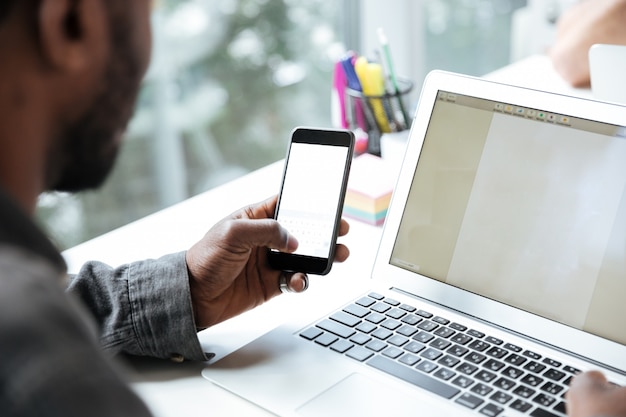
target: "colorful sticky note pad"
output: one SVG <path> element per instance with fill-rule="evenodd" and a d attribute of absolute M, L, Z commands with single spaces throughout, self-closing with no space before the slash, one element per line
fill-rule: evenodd
<path fill-rule="evenodd" d="M 344 206 L 343 215 L 347 217 L 362 221 L 374 225 L 380 225 L 384 223 L 398 171 L 392 167 L 389 162 L 370 154 L 364 154 L 355 158 L 352 164 Z"/>

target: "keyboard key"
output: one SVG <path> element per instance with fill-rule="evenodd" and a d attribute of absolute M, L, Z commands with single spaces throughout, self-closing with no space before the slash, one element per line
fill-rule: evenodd
<path fill-rule="evenodd" d="M 420 363 L 416 368 L 426 373 L 429 373 L 433 371 L 438 368 L 438 365 L 437 365 L 432 362 L 425 360 L 421 362 Z"/>
<path fill-rule="evenodd" d="M 370 309 L 376 312 L 380 313 L 384 313 L 388 310 L 391 309 L 391 306 L 387 304 L 380 302 L 379 302 L 370 307 Z"/>
<path fill-rule="evenodd" d="M 337 312 L 331 315 L 330 319 L 334 320 L 349 327 L 353 327 L 360 323 L 361 321 L 359 318 L 345 312 L 341 311 L 342 312 Z"/>
<path fill-rule="evenodd" d="M 481 340 L 476 340 L 473 342 L 468 346 L 469 348 L 479 352 L 482 352 L 489 348 L 491 345 Z"/>
<path fill-rule="evenodd" d="M 524 383 L 531 386 L 537 386 L 544 381 L 543 379 L 536 375 L 530 374 L 526 374 L 520 381 Z"/>
<path fill-rule="evenodd" d="M 399 321 L 392 319 L 385 319 L 380 325 L 380 326 L 393 331 L 400 327 L 402 325 Z"/>
<path fill-rule="evenodd" d="M 376 301 L 374 299 L 367 297 L 362 297 L 362 298 L 356 301 L 355 303 L 359 305 L 367 308 L 374 304 L 375 304 Z"/>
<path fill-rule="evenodd" d="M 518 399 L 509 405 L 513 409 L 522 412 L 527 412 L 531 407 L 532 409 L 532 404 L 523 400 Z"/>
<path fill-rule="evenodd" d="M 383 301 L 386 303 L 395 307 L 400 305 L 401 303 L 398 301 L 392 298 L 386 297 Z"/>
<path fill-rule="evenodd" d="M 443 338 L 447 338 L 451 336 L 456 333 L 454 330 L 448 327 L 440 327 L 439 329 L 435 330 L 434 334 Z"/>
<path fill-rule="evenodd" d="M 409 339 L 403 336 L 397 334 L 390 337 L 387 341 L 387 342 L 395 346 L 400 347 L 407 343 Z"/>
<path fill-rule="evenodd" d="M 373 298 L 380 301 L 381 299 L 382 301 L 385 297 L 384 296 L 380 294 L 375 292 L 372 292 L 367 295 L 371 298 Z"/>
<path fill-rule="evenodd" d="M 355 334 L 356 332 L 351 328 L 337 322 L 328 319 L 324 319 L 316 325 L 321 329 L 339 336 L 346 339 Z"/>
<path fill-rule="evenodd" d="M 480 413 L 487 416 L 491 417 L 495 417 L 502 413 L 504 410 L 503 408 L 499 406 L 492 403 L 488 403 L 487 405 L 480 410 Z"/>
<path fill-rule="evenodd" d="M 408 314 L 401 319 L 402 322 L 412 326 L 417 324 L 423 320 L 417 316 L 413 314 Z"/>
<path fill-rule="evenodd" d="M 467 407 L 471 409 L 474 409 L 480 405 L 484 402 L 481 398 L 478 397 L 468 393 L 464 393 L 464 394 L 455 400 L 455 402 L 456 402 Z"/>
<path fill-rule="evenodd" d="M 558 395 L 560 392 L 564 390 L 564 387 L 563 387 L 552 382 L 546 382 L 541 388 L 541 390 L 546 392 L 552 395 Z"/>
<path fill-rule="evenodd" d="M 564 366 L 563 370 L 574 375 L 577 375 L 582 372 L 578 369 L 570 366 Z"/>
<path fill-rule="evenodd" d="M 466 348 L 462 346 L 457 345 L 453 345 L 446 351 L 454 356 L 461 357 L 466 354 L 469 350 Z"/>
<path fill-rule="evenodd" d="M 478 372 L 474 377 L 484 382 L 489 382 L 496 378 L 497 376 L 496 374 L 485 370 L 483 370 Z"/>
<path fill-rule="evenodd" d="M 524 372 L 517 368 L 510 366 L 502 370 L 502 374 L 512 379 L 516 379 L 521 376 Z"/>
<path fill-rule="evenodd" d="M 480 383 L 477 384 L 469 390 L 479 395 L 484 396 L 485 396 L 490 393 L 493 389 L 487 385 Z"/>
<path fill-rule="evenodd" d="M 366 334 L 358 333 L 348 339 L 352 342 L 359 345 L 363 345 L 371 340 L 371 337 L 367 336 Z"/>
<path fill-rule="evenodd" d="M 346 356 L 362 362 L 368 359 L 374 355 L 375 354 L 371 351 L 359 346 L 355 346 L 346 353 Z"/>
<path fill-rule="evenodd" d="M 520 385 L 514 389 L 513 393 L 521 397 L 525 398 L 529 398 L 534 395 L 536 391 L 524 385 Z"/>
<path fill-rule="evenodd" d="M 465 358 L 465 360 L 475 364 L 479 364 L 485 360 L 486 356 L 479 353 L 474 352 L 470 352 Z"/>
<path fill-rule="evenodd" d="M 500 370 L 501 369 L 505 366 L 505 364 L 494 359 L 489 360 L 483 364 L 483 367 L 495 372 Z"/>
<path fill-rule="evenodd" d="M 427 347 L 423 344 L 418 342 L 413 341 L 404 346 L 404 349 L 412 353 L 418 353 Z"/>
<path fill-rule="evenodd" d="M 359 318 L 362 318 L 369 314 L 370 314 L 370 310 L 364 307 L 357 304 L 351 304 L 343 309 L 344 312 L 351 314 Z"/>
<path fill-rule="evenodd" d="M 429 318 L 433 317 L 433 314 L 430 313 L 421 309 L 417 311 L 416 314 L 425 318 Z"/>
<path fill-rule="evenodd" d="M 427 359 L 431 360 L 435 360 L 442 356 L 442 352 L 432 348 L 429 348 L 425 350 L 419 355 Z"/>
<path fill-rule="evenodd" d="M 535 373 L 539 373 L 546 369 L 546 366 L 542 364 L 532 361 L 528 363 L 523 367 L 523 368 L 528 371 Z"/>
<path fill-rule="evenodd" d="M 485 341 L 489 343 L 497 345 L 501 345 L 503 342 L 502 340 L 494 337 L 489 336 L 485 338 Z"/>
<path fill-rule="evenodd" d="M 417 327 L 428 332 L 432 331 L 438 327 L 439 325 L 431 321 L 427 320 L 422 322 L 417 326 Z"/>
<path fill-rule="evenodd" d="M 381 351 L 387 347 L 387 344 L 379 340 L 373 340 L 371 341 L 365 345 L 365 347 L 371 350 L 376 352 L 380 352 Z"/>
<path fill-rule="evenodd" d="M 503 357 L 507 355 L 509 353 L 505 349 L 495 346 L 484 352 L 488 355 L 498 359 Z"/>
<path fill-rule="evenodd" d="M 466 334 L 462 333 L 458 333 L 455 335 L 450 339 L 451 341 L 460 345 L 464 345 L 468 343 L 473 340 L 473 338 Z"/>
<path fill-rule="evenodd" d="M 559 417 L 558 415 L 548 411 L 540 408 L 537 408 L 531 412 L 530 415 L 532 417 Z"/>
<path fill-rule="evenodd" d="M 470 335 L 470 336 L 481 339 L 482 338 L 486 335 L 485 334 L 476 330 L 472 329 L 471 329 L 466 332 Z"/>
<path fill-rule="evenodd" d="M 399 378 L 405 381 L 420 387 L 440 396 L 450 399 L 458 394 L 460 390 L 439 380 L 433 378 L 429 376 L 413 370 L 386 358 L 379 356 L 375 356 L 367 362 L 368 365 Z"/>
<path fill-rule="evenodd" d="M 402 325 L 398 330 L 397 328 L 397 333 L 407 337 L 411 337 L 413 335 L 417 332 L 417 329 L 412 326 L 406 325 Z"/>
<path fill-rule="evenodd" d="M 371 314 L 365 317 L 365 320 L 375 324 L 378 324 L 385 320 L 385 316 L 381 314 L 377 313 L 371 313 Z"/>
<path fill-rule="evenodd" d="M 374 337 L 380 340 L 385 340 L 390 337 L 393 333 L 391 331 L 384 328 L 379 328 L 370 334 Z"/>
<path fill-rule="evenodd" d="M 566 374 L 563 372 L 559 371 L 555 369 L 548 369 L 544 374 L 543 372 L 543 376 L 554 381 L 558 381 L 564 378 Z"/>
<path fill-rule="evenodd" d="M 388 357 L 392 359 L 395 359 L 399 357 L 403 354 L 402 350 L 392 346 L 389 347 L 387 347 L 382 353 L 383 355 Z"/>
<path fill-rule="evenodd" d="M 432 334 L 425 332 L 418 332 L 417 334 L 413 336 L 413 339 L 419 341 L 423 343 L 426 343 L 434 339 L 434 336 Z"/>
<path fill-rule="evenodd" d="M 523 349 L 520 347 L 516 345 L 510 343 L 506 343 L 503 347 L 506 349 L 510 350 L 517 353 L 521 352 Z"/>
<path fill-rule="evenodd" d="M 410 305 L 404 304 L 402 304 L 398 307 L 408 312 L 412 312 L 416 311 L 416 308 Z"/>
<path fill-rule="evenodd" d="M 404 311 L 398 308 L 392 308 L 392 309 L 386 312 L 386 314 L 387 316 L 395 319 L 399 319 L 406 315 L 407 313 Z"/>
<path fill-rule="evenodd" d="M 566 403 L 562 401 L 560 401 L 553 409 L 558 412 L 564 414 L 566 414 Z"/>
<path fill-rule="evenodd" d="M 399 362 L 409 366 L 413 366 L 421 360 L 420 358 L 412 354 L 408 353 L 407 353 L 400 357 Z"/>
<path fill-rule="evenodd" d="M 542 362 L 556 368 L 559 368 L 561 365 L 561 363 L 555 360 L 548 358 L 544 358 Z"/>
<path fill-rule="evenodd" d="M 446 381 L 455 376 L 457 374 L 456 373 L 446 368 L 439 368 L 433 375 L 436 377 Z"/>
<path fill-rule="evenodd" d="M 339 353 L 344 353 L 354 346 L 354 344 L 342 339 L 335 341 L 331 346 L 330 344 L 330 349 L 331 349 Z"/>
<path fill-rule="evenodd" d="M 501 391 L 497 391 L 489 398 L 496 402 L 500 404 L 505 404 L 509 402 L 513 397 L 510 395 Z"/>
<path fill-rule="evenodd" d="M 527 350 L 523 352 L 523 355 L 535 360 L 537 360 L 541 359 L 541 355 L 536 353 L 532 351 Z"/>
<path fill-rule="evenodd" d="M 508 363 L 516 366 L 520 366 L 528 360 L 522 356 L 512 353 L 503 360 Z"/>
<path fill-rule="evenodd" d="M 450 321 L 444 318 L 439 316 L 436 316 L 431 319 L 431 320 L 437 323 L 442 325 L 446 325 L 450 323 Z"/>
<path fill-rule="evenodd" d="M 504 377 L 500 377 L 492 384 L 497 388 L 499 388 L 505 391 L 509 390 L 510 389 L 514 386 L 515 386 L 515 382 L 509 379 Z"/>
<path fill-rule="evenodd" d="M 319 335 L 323 333 L 323 331 L 318 328 L 312 327 L 307 329 L 300 333 L 300 336 L 308 340 L 312 340 L 319 336 Z"/>
<path fill-rule="evenodd" d="M 356 329 L 359 330 L 359 331 L 367 334 L 370 333 L 377 328 L 374 324 L 367 322 L 363 322 L 357 326 Z"/>
<path fill-rule="evenodd" d="M 315 342 L 325 347 L 329 346 L 333 343 L 339 339 L 334 335 L 329 333 L 325 333 L 315 338 Z"/>
<path fill-rule="evenodd" d="M 533 402 L 537 403 L 545 407 L 549 407 L 556 401 L 555 398 L 542 393 L 539 394 L 533 398 Z"/>
<path fill-rule="evenodd" d="M 454 322 L 449 325 L 452 329 L 453 329 L 457 331 L 463 332 L 467 330 L 467 327 L 457 323 Z"/>
<path fill-rule="evenodd" d="M 458 386 L 462 388 L 466 388 L 470 386 L 474 383 L 474 380 L 466 376 L 460 375 L 455 378 L 452 382 L 453 384 Z"/>
<path fill-rule="evenodd" d="M 460 361 L 460 360 L 454 357 L 449 355 L 445 355 L 437 362 L 440 364 L 447 367 L 452 368 L 457 365 Z"/>
<path fill-rule="evenodd" d="M 431 346 L 439 350 L 443 350 L 447 348 L 447 347 L 451 345 L 451 342 L 448 341 L 443 339 L 437 338 L 430 343 L 430 347 Z"/>
<path fill-rule="evenodd" d="M 456 368 L 456 370 L 464 374 L 469 375 L 473 374 L 478 368 L 478 367 L 469 363 L 465 362 L 464 362 Z"/>

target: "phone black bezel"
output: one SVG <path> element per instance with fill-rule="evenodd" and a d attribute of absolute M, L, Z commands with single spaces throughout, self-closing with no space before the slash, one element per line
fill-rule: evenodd
<path fill-rule="evenodd" d="M 350 130 L 313 128 L 305 127 L 297 127 L 292 132 L 283 170 L 279 196 L 273 219 L 277 218 L 281 200 L 285 177 L 287 171 L 292 143 L 306 143 L 330 146 L 340 146 L 349 148 L 344 166 L 341 189 L 336 213 L 332 239 L 336 242 L 341 220 L 351 163 L 353 156 L 355 140 L 354 134 Z M 268 262 L 272 268 L 292 272 L 302 272 L 310 274 L 325 275 L 330 272 L 334 258 L 336 244 L 332 244 L 328 258 L 315 257 L 268 250 Z"/>

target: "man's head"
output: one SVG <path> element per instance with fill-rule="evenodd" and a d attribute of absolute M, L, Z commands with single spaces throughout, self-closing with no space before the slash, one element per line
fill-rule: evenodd
<path fill-rule="evenodd" d="M 141 79 L 148 64 L 150 52 L 150 35 L 149 20 L 151 0 L 0 0 L 0 153 L 6 150 L 20 154 L 25 146 L 31 146 L 33 174 L 39 174 L 39 192 L 48 189 L 75 191 L 100 185 L 112 167 L 120 142 L 121 136 L 132 114 Z M 9 174 L 0 167 L 0 180 L 7 189 L 13 184 L 6 184 Z"/>

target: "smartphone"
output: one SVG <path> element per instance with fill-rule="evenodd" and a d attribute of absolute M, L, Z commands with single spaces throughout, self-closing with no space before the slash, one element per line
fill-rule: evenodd
<path fill-rule="evenodd" d="M 275 269 L 321 275 L 325 275 L 331 270 L 341 218 L 355 141 L 354 134 L 348 130 L 323 129 L 300 127 L 293 130 L 287 154 L 279 196 L 274 218 L 298 240 L 299 246 L 295 253 L 286 253 L 275 250 L 268 250 L 269 263 Z"/>

